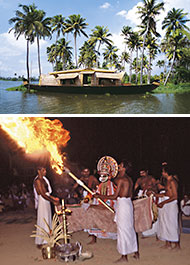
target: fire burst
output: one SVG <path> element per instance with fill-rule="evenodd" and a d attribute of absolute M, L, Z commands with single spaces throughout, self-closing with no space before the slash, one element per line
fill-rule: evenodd
<path fill-rule="evenodd" d="M 64 166 L 63 163 L 63 156 L 60 152 L 59 148 L 62 146 L 64 147 L 70 139 L 69 131 L 63 128 L 63 124 L 59 120 L 55 119 L 56 120 L 50 120 L 46 118 L 40 117 L 0 117 L 0 122 L 1 128 L 9 134 L 11 138 L 15 140 L 20 147 L 24 148 L 26 153 L 33 153 L 33 152 L 46 150 L 50 152 L 51 158 L 51 165 L 54 170 L 59 174 L 61 174 Z"/>

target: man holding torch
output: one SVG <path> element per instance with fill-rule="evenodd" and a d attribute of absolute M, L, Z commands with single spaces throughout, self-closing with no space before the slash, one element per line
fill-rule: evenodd
<path fill-rule="evenodd" d="M 135 230 L 134 231 L 133 205 L 131 200 L 133 188 L 133 183 L 131 178 L 127 175 L 128 165 L 127 161 L 122 161 L 119 166 L 119 172 L 117 180 L 118 180 L 117 185 L 117 189 L 113 195 L 105 195 L 95 194 L 94 197 L 99 198 L 103 200 L 105 199 L 109 199 L 113 200 L 117 199 L 116 210 L 115 220 L 117 225 L 117 247 L 118 251 L 122 257 L 115 262 L 119 262 L 128 261 L 128 257 L 127 255 L 131 253 L 135 253 L 134 258 L 138 259 L 139 255 L 137 243 L 137 238 Z"/>
<path fill-rule="evenodd" d="M 46 174 L 46 168 L 42 167 L 38 167 L 37 169 L 37 173 L 38 173 L 35 179 L 34 180 L 34 189 L 35 203 L 35 207 L 37 210 L 37 225 L 47 230 L 44 220 L 44 218 L 50 227 L 51 227 L 52 218 L 50 201 L 51 202 L 56 206 L 60 204 L 59 202 L 59 198 L 50 195 L 52 191 L 52 189 L 48 180 L 45 176 Z M 39 237 L 36 237 L 35 242 L 38 248 L 41 248 L 42 244 L 44 244 L 43 239 Z M 40 231 L 37 232 L 40 233 Z"/>

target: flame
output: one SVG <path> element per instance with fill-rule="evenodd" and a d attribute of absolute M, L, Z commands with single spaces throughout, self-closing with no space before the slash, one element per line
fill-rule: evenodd
<path fill-rule="evenodd" d="M 62 146 L 66 146 L 67 143 L 70 139 L 69 131 L 63 128 L 63 124 L 58 119 L 52 120 L 42 117 L 0 117 L 0 122 L 1 128 L 9 134 L 11 138 L 15 140 L 20 147 L 24 148 L 26 153 L 33 153 L 37 151 L 41 151 L 46 150 L 50 152 L 51 158 L 51 165 L 54 170 L 59 174 L 61 174 L 64 167 L 63 160 L 64 160 L 63 156 L 60 152 L 59 148 Z"/>

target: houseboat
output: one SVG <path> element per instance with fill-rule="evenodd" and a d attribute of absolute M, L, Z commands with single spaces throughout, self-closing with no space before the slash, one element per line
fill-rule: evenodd
<path fill-rule="evenodd" d="M 25 84 L 29 89 L 33 89 L 38 91 L 53 92 L 58 92 L 72 94 L 133 94 L 150 92 L 154 89 L 160 84 L 156 83 L 144 85 L 139 85 L 123 84 L 122 82 L 125 72 L 118 72 L 115 70 L 93 69 L 91 68 L 89 69 L 77 69 L 58 71 L 52 72 L 48 74 L 42 74 L 39 81 L 39 84 Z"/>

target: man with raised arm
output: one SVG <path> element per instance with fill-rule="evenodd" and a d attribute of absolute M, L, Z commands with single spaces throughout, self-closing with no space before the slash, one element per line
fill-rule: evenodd
<path fill-rule="evenodd" d="M 136 232 L 135 232 L 134 228 L 133 205 L 131 200 L 133 188 L 133 183 L 131 178 L 127 174 L 129 169 L 128 162 L 122 161 L 119 166 L 119 174 L 117 180 L 117 188 L 114 194 L 109 196 L 103 195 L 97 195 L 99 194 L 93 195 L 97 198 L 106 199 L 117 200 L 116 212 L 115 219 L 117 226 L 117 251 L 121 254 L 121 258 L 115 262 L 125 262 L 129 260 L 127 255 L 131 253 L 135 253 L 134 258 L 138 259 L 139 257 Z"/>

